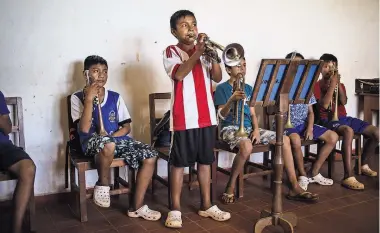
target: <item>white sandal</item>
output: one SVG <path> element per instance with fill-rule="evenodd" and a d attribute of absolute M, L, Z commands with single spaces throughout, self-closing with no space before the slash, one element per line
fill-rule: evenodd
<path fill-rule="evenodd" d="M 110 195 L 109 190 L 110 192 L 110 187 L 108 186 L 97 186 L 97 184 L 94 188 L 93 199 L 95 204 L 101 207 L 107 208 L 110 207 Z"/>
<path fill-rule="evenodd" d="M 179 211 L 170 211 L 168 214 L 167 218 L 165 222 L 165 226 L 171 228 L 181 228 L 182 226 L 181 212 Z"/>
<path fill-rule="evenodd" d="M 160 219 L 161 218 L 161 214 L 160 212 L 149 209 L 147 205 L 145 205 L 143 206 L 137 210 L 132 212 L 128 211 L 128 216 L 134 218 L 142 217 L 143 218 L 146 220 L 152 221 L 156 221 Z"/>
<path fill-rule="evenodd" d="M 301 188 L 305 191 L 307 191 L 308 186 L 309 182 L 309 178 L 308 178 L 305 176 L 299 176 L 298 179 L 298 183 Z"/>
<path fill-rule="evenodd" d="M 226 221 L 230 219 L 231 218 L 231 214 L 228 212 L 223 211 L 219 209 L 216 205 L 215 205 L 204 211 L 200 210 L 198 212 L 199 215 L 203 217 L 210 217 L 215 220 L 218 221 Z"/>
<path fill-rule="evenodd" d="M 323 177 L 320 173 L 319 174 L 309 179 L 309 183 L 318 183 L 318 184 L 327 186 L 329 185 L 333 185 L 333 180 L 328 178 Z"/>
<path fill-rule="evenodd" d="M 361 167 L 362 171 L 362 174 L 368 176 L 372 177 L 376 177 L 377 176 L 377 172 L 372 170 L 373 169 L 369 168 L 368 164 L 366 164 Z"/>

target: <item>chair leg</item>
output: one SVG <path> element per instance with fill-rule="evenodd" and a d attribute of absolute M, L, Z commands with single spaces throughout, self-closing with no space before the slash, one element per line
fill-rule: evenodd
<path fill-rule="evenodd" d="M 328 158 L 328 178 L 332 179 L 332 175 L 334 171 L 335 162 L 334 161 L 336 152 L 334 151 L 332 152 L 331 152 Z"/>
<path fill-rule="evenodd" d="M 30 198 L 29 203 L 29 226 L 30 232 L 36 232 L 36 222 L 35 205 L 35 200 L 34 191 L 34 187 L 33 187 Z"/>
<path fill-rule="evenodd" d="M 168 159 L 167 163 L 168 177 L 168 206 L 170 210 L 172 209 L 172 205 L 171 190 L 171 171 L 170 162 Z"/>
<path fill-rule="evenodd" d="M 69 158 L 69 143 L 68 141 L 66 145 L 65 158 L 65 188 L 67 189 L 69 186 L 69 161 L 70 163 Z"/>
<path fill-rule="evenodd" d="M 130 210 L 134 209 L 134 197 L 136 190 L 136 170 L 130 167 L 128 167 L 128 182 L 130 190 L 128 194 L 129 208 Z"/>
<path fill-rule="evenodd" d="M 269 152 L 264 152 L 263 155 L 263 164 L 265 167 L 269 167 Z M 262 176 L 264 180 L 267 180 L 268 179 L 268 175 L 263 175 L 265 176 Z"/>
<path fill-rule="evenodd" d="M 83 166 L 79 166 L 78 169 L 78 175 L 79 193 L 79 205 L 80 221 L 83 222 L 87 222 L 88 220 L 87 212 L 86 199 L 86 186 L 85 173 L 85 169 Z"/>
<path fill-rule="evenodd" d="M 157 178 L 158 172 L 158 160 L 160 159 L 157 159 L 155 163 L 155 167 L 151 183 L 151 194 L 154 195 L 156 186 L 155 183 L 156 183 L 155 180 L 156 176 Z"/>
<path fill-rule="evenodd" d="M 356 171 L 357 175 L 361 175 L 361 166 L 362 166 L 361 162 L 362 150 L 361 152 L 362 137 L 360 136 L 359 138 L 355 140 L 355 152 L 357 156 L 356 165 Z"/>

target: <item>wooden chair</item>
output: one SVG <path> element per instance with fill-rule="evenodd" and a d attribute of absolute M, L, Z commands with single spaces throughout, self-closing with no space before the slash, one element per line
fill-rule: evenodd
<path fill-rule="evenodd" d="M 274 151 L 275 147 L 269 144 L 267 145 L 260 144 L 253 146 L 251 154 L 258 153 L 263 153 L 263 164 L 256 163 L 249 161 L 246 162 L 244 169 L 238 176 L 235 189 L 236 197 L 241 198 L 244 196 L 244 180 L 252 177 L 261 176 L 265 177 L 274 172 L 270 166 L 270 161 L 269 156 L 271 151 L 274 156 Z M 225 151 L 237 154 L 239 149 L 235 147 L 232 151 L 228 144 L 221 140 L 219 132 L 220 132 L 220 125 L 219 123 L 218 132 L 218 140 L 216 144 L 217 154 L 216 158 L 218 163 L 219 157 L 218 151 Z M 232 175 L 231 174 L 231 170 L 223 168 L 218 166 L 216 170 L 228 176 Z M 260 170 L 255 172 L 250 172 L 248 168 L 255 168 Z M 264 125 L 266 125 L 266 119 L 264 116 Z M 272 186 L 272 182 L 270 185 Z"/>
<path fill-rule="evenodd" d="M 155 187 L 155 180 L 159 181 L 162 184 L 168 187 L 168 205 L 171 209 L 172 201 L 171 203 L 170 180 L 171 175 L 169 157 L 169 153 L 170 147 L 153 147 L 158 151 L 160 159 L 167 161 L 167 167 L 168 175 L 167 180 L 162 177 L 158 175 L 158 161 L 157 161 L 153 177 L 152 184 L 152 192 L 154 195 Z M 155 139 L 153 138 L 155 129 L 157 125 L 161 118 L 156 118 L 156 100 L 171 100 L 171 93 L 153 93 L 149 95 L 150 124 L 151 145 Z M 211 167 L 211 182 L 210 186 L 211 194 L 211 200 L 215 200 L 216 193 L 215 188 L 216 190 L 216 167 L 218 163 L 214 162 Z M 191 189 L 195 186 L 193 180 L 194 178 L 193 174 L 196 173 L 194 167 L 189 167 L 189 189 Z M 214 149 L 214 153 L 216 156 L 216 152 Z"/>
<path fill-rule="evenodd" d="M 12 124 L 13 122 L 12 129 L 12 133 L 14 137 L 13 140 L 14 145 L 22 148 L 25 150 L 24 128 L 23 125 L 23 112 L 22 101 L 21 97 L 5 97 L 6 104 L 12 108 L 11 113 L 13 110 L 13 115 Z M 29 225 L 29 229 L 32 233 L 36 231 L 35 217 L 35 203 L 34 190 L 33 188 L 31 195 L 28 206 L 28 208 L 25 218 Z M 0 181 L 8 181 L 17 179 L 13 175 L 6 171 L 0 171 Z"/>
<path fill-rule="evenodd" d="M 66 145 L 65 185 L 67 189 L 69 186 L 69 172 L 70 174 L 70 191 L 76 196 L 77 206 L 79 210 L 80 220 L 82 222 L 86 222 L 88 221 L 86 200 L 92 197 L 93 192 L 93 188 L 86 188 L 86 180 L 85 171 L 96 169 L 93 159 L 85 157 L 82 152 L 79 141 L 79 137 L 77 131 L 77 122 L 73 123 L 71 116 L 71 100 L 70 102 L 71 94 L 67 98 L 68 115 L 70 138 Z M 123 159 L 116 158 L 118 159 L 114 159 L 110 167 L 114 172 L 114 181 L 113 186 L 110 191 L 110 195 L 129 194 L 129 206 L 132 206 L 133 202 L 133 195 L 135 188 L 135 170 L 129 167 L 128 168 L 128 182 L 119 176 L 119 168 L 128 166 Z M 75 181 L 75 169 L 77 169 L 78 175 L 78 186 Z"/>

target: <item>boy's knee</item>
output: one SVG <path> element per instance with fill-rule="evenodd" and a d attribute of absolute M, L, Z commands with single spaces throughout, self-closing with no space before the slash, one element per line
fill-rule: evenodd
<path fill-rule="evenodd" d="M 301 140 L 298 134 L 291 134 L 288 138 L 290 139 L 290 143 L 292 148 L 297 148 L 301 147 Z M 285 137 L 284 140 L 285 142 Z"/>
<path fill-rule="evenodd" d="M 155 164 L 157 160 L 157 157 L 150 157 L 152 158 L 145 159 L 143 160 L 143 164 L 146 165 L 151 165 L 151 166 Z"/>
<path fill-rule="evenodd" d="M 110 142 L 110 143 L 105 144 L 102 150 L 102 151 L 101 155 L 106 156 L 113 156 L 115 150 L 116 144 L 114 142 Z"/>
<path fill-rule="evenodd" d="M 283 142 L 284 146 L 290 146 L 290 138 L 288 136 L 284 135 L 283 138 Z"/>
<path fill-rule="evenodd" d="M 28 159 L 24 160 L 22 160 L 20 166 L 19 177 L 23 179 L 34 179 L 36 171 L 36 167 L 33 161 Z"/>
<path fill-rule="evenodd" d="M 354 132 L 352 128 L 348 126 L 342 126 L 341 132 L 342 131 L 344 137 L 348 137 L 352 138 L 354 136 Z"/>
<path fill-rule="evenodd" d="M 253 146 L 252 145 L 251 141 L 249 140 L 244 140 L 240 142 L 239 148 L 240 156 L 241 156 L 246 160 L 248 159 L 252 151 Z"/>
<path fill-rule="evenodd" d="M 332 144 L 336 144 L 339 139 L 339 135 L 333 131 L 329 130 L 330 131 L 327 131 L 326 139 L 326 143 Z"/>

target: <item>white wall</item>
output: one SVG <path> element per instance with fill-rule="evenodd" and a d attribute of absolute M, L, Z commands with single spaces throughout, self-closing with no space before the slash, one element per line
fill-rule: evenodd
<path fill-rule="evenodd" d="M 89 54 L 99 54 L 109 61 L 109 80 L 107 87 L 121 93 L 126 101 L 133 118 L 133 134 L 135 138 L 149 143 L 148 106 L 148 94 L 154 92 L 169 92 L 171 87 L 170 79 L 165 75 L 162 63 L 162 52 L 167 45 L 176 43 L 169 30 L 169 20 L 172 13 L 179 9 L 185 8 L 195 12 L 201 32 L 205 32 L 214 40 L 225 45 L 232 42 L 239 42 L 245 47 L 248 67 L 247 82 L 253 84 L 260 60 L 264 58 L 281 58 L 295 49 L 308 57 L 318 58 L 324 52 L 334 53 L 338 57 L 343 80 L 347 87 L 349 101 L 348 114 L 357 116 L 357 101 L 354 95 L 354 78 L 379 78 L 379 3 L 375 0 L 276 0 L 271 1 L 243 0 L 228 1 L 212 0 L 206 1 L 196 0 L 187 2 L 171 0 L 151 1 L 144 0 L 138 1 L 115 0 L 111 1 L 89 0 L 76 1 L 72 0 L 61 1 L 55 0 L 1 0 L 0 5 L 0 27 L 2 31 L 0 38 L 0 88 L 6 96 L 19 96 L 23 97 L 26 146 L 28 152 L 37 164 L 35 192 L 39 195 L 64 191 L 64 149 L 68 134 L 67 127 L 65 97 L 84 85 L 81 75 L 82 61 Z M 13 183 L 0 183 L 0 198 L 8 198 L 13 188 Z M 96 178 L 93 172 L 87 184 L 92 185 Z M 167 111 L 164 103 L 160 112 Z M 162 174 L 167 172 L 161 169 Z"/>

